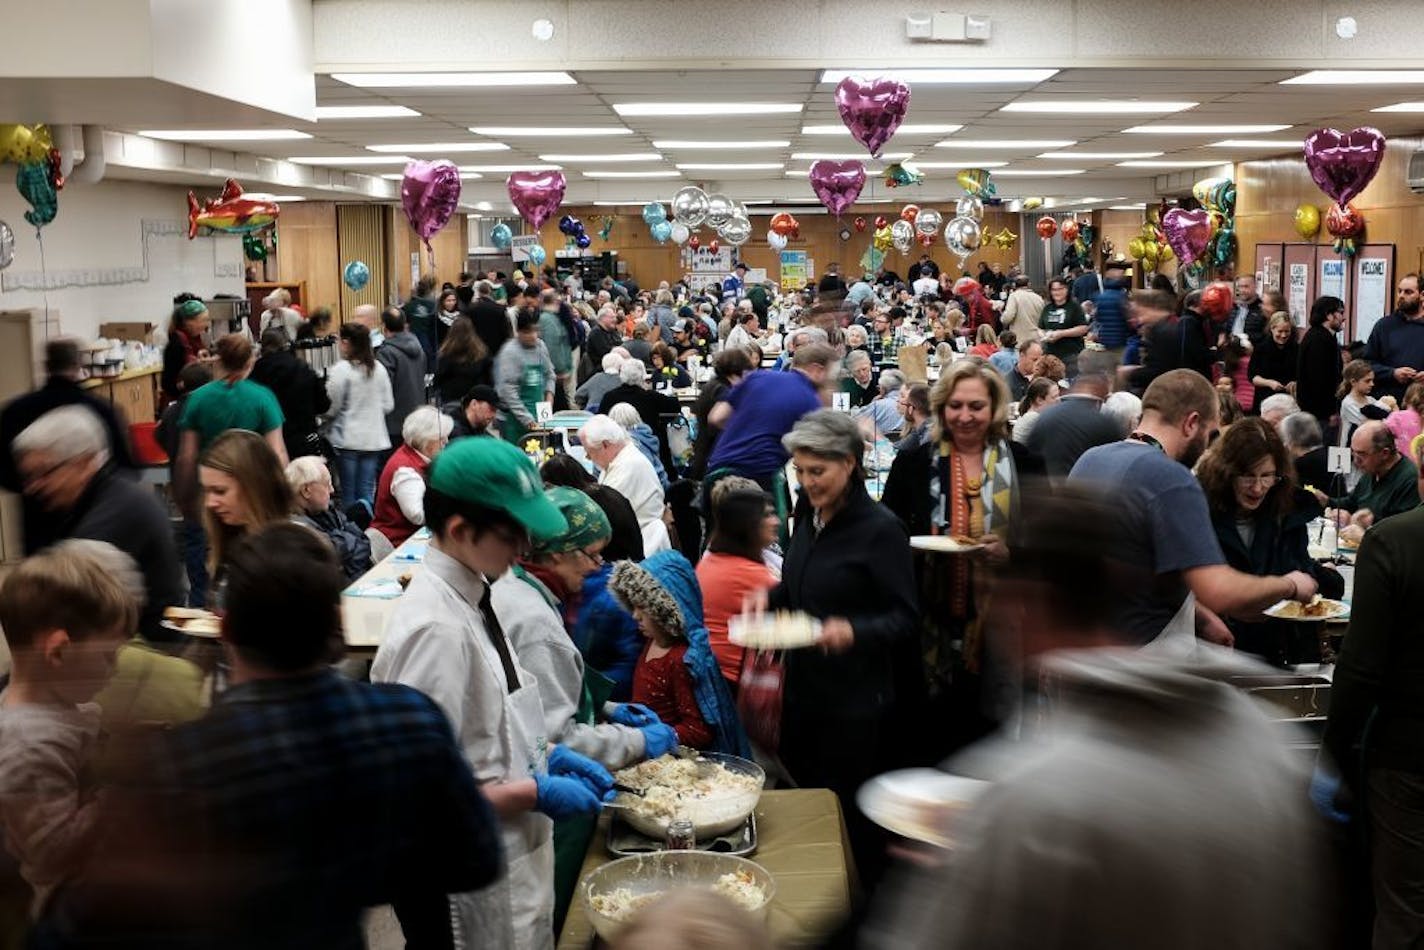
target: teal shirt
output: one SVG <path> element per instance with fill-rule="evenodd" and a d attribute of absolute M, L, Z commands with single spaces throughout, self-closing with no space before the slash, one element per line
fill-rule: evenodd
<path fill-rule="evenodd" d="M 192 430 L 198 433 L 201 451 L 227 429 L 243 429 L 262 434 L 281 428 L 284 418 L 273 391 L 259 384 L 244 379 L 232 384 L 218 380 L 210 382 L 193 391 L 186 399 L 179 421 L 179 428 L 183 431 Z"/>
<path fill-rule="evenodd" d="M 540 337 L 547 347 L 556 375 L 566 375 L 572 371 L 572 350 L 566 328 L 556 313 L 544 311 L 539 316 L 539 329 Z"/>

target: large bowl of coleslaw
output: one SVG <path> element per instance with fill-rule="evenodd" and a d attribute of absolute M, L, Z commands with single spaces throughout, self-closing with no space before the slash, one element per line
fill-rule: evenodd
<path fill-rule="evenodd" d="M 692 850 L 657 852 L 618 859 L 594 870 L 582 882 L 579 889 L 587 917 L 597 933 L 605 941 L 612 942 L 627 923 L 645 906 L 676 888 L 701 888 L 717 892 L 759 920 L 765 921 L 776 890 L 774 876 L 753 861 L 730 855 Z"/>
<path fill-rule="evenodd" d="M 757 804 L 765 781 L 765 771 L 754 762 L 727 754 L 708 752 L 693 758 L 682 758 L 669 754 L 618 771 L 614 777 L 620 784 L 643 791 L 641 796 L 624 793 L 619 795 L 620 817 L 640 833 L 656 838 L 665 838 L 670 821 L 682 818 L 692 821 L 697 839 L 706 839 L 729 833 L 743 824 Z"/>

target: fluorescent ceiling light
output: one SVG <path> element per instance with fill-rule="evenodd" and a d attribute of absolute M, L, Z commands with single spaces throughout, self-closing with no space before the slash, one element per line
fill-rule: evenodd
<path fill-rule="evenodd" d="M 447 142 L 443 143 L 387 144 L 365 146 L 369 151 L 378 152 L 423 153 L 437 152 L 450 153 L 460 153 L 506 151 L 511 147 L 503 143 L 489 142 Z"/>
<path fill-rule="evenodd" d="M 520 171 L 546 171 L 561 170 L 561 166 L 546 164 L 519 164 L 515 165 L 458 165 L 459 171 L 463 174 L 468 172 L 481 173 L 510 173 Z"/>
<path fill-rule="evenodd" d="M 735 116 L 742 115 L 800 113 L 804 107 L 799 103 L 745 102 L 695 102 L 687 103 L 634 102 L 630 103 L 616 103 L 611 106 L 617 114 L 626 116 L 665 117 L 701 116 Z"/>
<path fill-rule="evenodd" d="M 998 111 L 1048 114 L 1143 114 L 1177 112 L 1194 108 L 1199 103 L 1190 101 L 1108 100 L 1028 100 L 1009 103 Z"/>
<path fill-rule="evenodd" d="M 1162 155 L 1162 151 L 1130 152 L 1092 152 L 1070 151 L 1044 152 L 1036 157 L 1043 159 L 1058 160 L 1118 160 L 1152 158 Z"/>
<path fill-rule="evenodd" d="M 904 123 L 896 130 L 896 136 L 924 134 L 951 134 L 964 128 L 962 124 L 944 124 Z M 801 130 L 802 135 L 850 135 L 844 124 L 804 125 Z"/>
<path fill-rule="evenodd" d="M 1413 113 L 1424 112 L 1424 102 L 1414 101 L 1408 101 L 1377 108 L 1371 110 L 1371 112 L 1378 113 Z"/>
<path fill-rule="evenodd" d="M 603 207 L 620 207 L 641 208 L 650 202 L 644 202 L 624 200 L 600 200 L 593 202 L 593 205 Z"/>
<path fill-rule="evenodd" d="M 303 156 L 291 157 L 286 160 L 295 164 L 311 165 L 350 166 L 404 164 L 410 162 L 411 158 L 405 155 L 362 155 L 360 156 Z"/>
<path fill-rule="evenodd" d="M 577 82 L 567 72 L 543 71 L 519 72 L 402 72 L 332 73 L 331 78 L 348 85 L 371 88 L 439 87 L 491 87 L 573 85 Z"/>
<path fill-rule="evenodd" d="M 1019 150 L 1050 149 L 1066 147 L 1076 144 L 1076 140 L 955 140 L 951 139 L 935 143 L 935 148 L 954 149 L 1010 149 Z"/>
<path fill-rule="evenodd" d="M 542 154 L 538 157 L 542 161 L 553 163 L 610 163 L 660 161 L 663 157 L 660 153 L 647 153 L 584 154 Z"/>
<path fill-rule="evenodd" d="M 473 180 L 480 179 L 484 177 L 482 173 L 470 171 L 459 171 L 459 177 L 463 180 Z"/>
<path fill-rule="evenodd" d="M 1234 148 L 1243 149 L 1276 148 L 1288 149 L 1302 147 L 1302 142 L 1298 140 L 1264 139 L 1259 140 L 1251 139 L 1228 139 L 1208 144 L 1204 148 Z"/>
<path fill-rule="evenodd" d="M 258 192 L 245 192 L 243 197 L 251 199 L 281 203 L 289 203 L 306 201 L 307 197 L 300 195 L 280 195 Z"/>
<path fill-rule="evenodd" d="M 370 106 L 317 106 L 315 112 L 317 120 L 418 117 L 422 114 L 405 106 L 393 105 L 374 105 Z"/>
<path fill-rule="evenodd" d="M 960 169 L 969 167 L 986 168 L 1001 168 L 1008 165 L 1008 161 L 996 160 L 977 161 L 965 159 L 960 161 L 952 162 L 910 162 L 911 166 L 916 170 L 929 169 Z"/>
<path fill-rule="evenodd" d="M 1369 85 L 1424 84 L 1424 70 L 1397 69 L 1393 70 L 1362 70 L 1314 70 L 1282 81 L 1278 84 L 1307 85 Z"/>
<path fill-rule="evenodd" d="M 890 68 L 892 69 L 823 70 L 820 83 L 838 83 L 847 76 L 857 76 L 867 78 L 888 78 L 908 83 L 929 84 L 1031 84 L 1045 81 L 1058 73 L 1058 69 L 986 68 Z"/>
<path fill-rule="evenodd" d="M 1123 132 L 1138 134 L 1230 135 L 1235 134 L 1254 134 L 1280 132 L 1291 127 L 1287 124 L 1261 124 L 1255 125 L 1241 124 L 1237 125 L 1227 124 L 1185 124 L 1155 123 L 1127 128 Z"/>
<path fill-rule="evenodd" d="M 143 136 L 156 139 L 179 142 L 202 142 L 207 141 L 222 142 L 297 140 L 313 138 L 309 133 L 291 129 L 264 129 L 230 130 L 144 130 L 137 133 Z"/>
<path fill-rule="evenodd" d="M 1228 163 L 1221 161 L 1184 161 L 1162 160 L 1160 161 L 1127 161 L 1115 163 L 1120 167 L 1155 169 L 1179 169 L 1202 168 L 1217 166 Z"/>
<path fill-rule="evenodd" d="M 591 127 L 540 127 L 482 126 L 468 128 L 472 133 L 499 138 L 516 137 L 594 137 L 632 134 L 632 130 L 624 127 L 605 126 Z"/>
<path fill-rule="evenodd" d="M 491 202 L 482 200 L 483 201 L 477 201 L 474 206 L 478 211 L 492 211 L 494 206 Z"/>
<path fill-rule="evenodd" d="M 837 160 L 841 161 L 862 160 L 869 160 L 869 156 L 865 152 L 837 153 L 805 152 L 794 152 L 791 157 L 795 160 Z M 883 153 L 874 160 L 895 162 L 909 159 L 913 156 L 914 152 L 899 152 L 895 153 Z"/>
<path fill-rule="evenodd" d="M 785 177 L 809 177 L 809 170 L 789 170 L 785 172 Z"/>
<path fill-rule="evenodd" d="M 676 167 L 682 170 L 705 171 L 731 171 L 754 170 L 779 170 L 785 167 L 783 162 L 749 162 L 747 163 L 678 163 Z"/>
<path fill-rule="evenodd" d="M 740 202 L 742 205 L 749 206 L 754 206 L 769 205 L 773 204 L 772 199 L 747 199 Z"/>
<path fill-rule="evenodd" d="M 728 140 L 706 141 L 674 140 L 654 140 L 653 146 L 660 149 L 671 150 L 733 150 L 756 149 L 772 149 L 790 147 L 789 140 L 752 140 L 738 141 Z"/>
<path fill-rule="evenodd" d="M 1085 169 L 1045 169 L 1041 170 L 1031 169 L 1003 169 L 993 173 L 993 177 L 1052 177 L 1078 175 L 1084 173 Z"/>
<path fill-rule="evenodd" d="M 606 170 L 582 171 L 583 177 L 594 178 L 621 178 L 640 179 L 663 178 L 674 178 L 681 177 L 681 173 L 673 170 L 621 171 Z"/>
<path fill-rule="evenodd" d="M 1146 203 L 1134 203 L 1136 204 L 1115 205 L 1111 206 L 1106 210 L 1121 211 L 1130 211 L 1145 210 Z"/>

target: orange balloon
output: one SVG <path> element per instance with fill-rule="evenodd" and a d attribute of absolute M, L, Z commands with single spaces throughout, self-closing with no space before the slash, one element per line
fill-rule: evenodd
<path fill-rule="evenodd" d="M 1077 241 L 1080 231 L 1080 224 L 1074 219 L 1069 219 L 1063 223 L 1060 230 L 1065 242 L 1070 243 Z"/>
<path fill-rule="evenodd" d="M 799 237 L 799 224 L 792 214 L 785 212 L 780 212 L 772 216 L 769 225 L 769 230 L 787 237 Z"/>
<path fill-rule="evenodd" d="M 1051 238 L 1058 232 L 1058 225 L 1055 218 L 1045 215 L 1038 220 L 1036 224 L 1036 230 L 1040 237 L 1047 239 Z"/>
<path fill-rule="evenodd" d="M 1235 308 L 1235 301 L 1233 288 L 1231 284 L 1223 281 L 1218 281 L 1209 285 L 1201 291 L 1199 310 L 1201 314 L 1216 322 L 1223 320 Z"/>
<path fill-rule="evenodd" d="M 900 218 L 913 224 L 918 216 L 920 210 L 918 206 L 914 204 L 908 204 L 900 211 Z"/>

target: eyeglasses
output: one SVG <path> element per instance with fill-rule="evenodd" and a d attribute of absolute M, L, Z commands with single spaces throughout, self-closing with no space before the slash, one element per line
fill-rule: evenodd
<path fill-rule="evenodd" d="M 600 566 L 605 562 L 600 552 L 591 552 L 585 549 L 578 548 L 574 550 L 586 559 L 595 567 Z"/>
<path fill-rule="evenodd" d="M 1284 481 L 1283 476 L 1277 474 L 1259 475 L 1244 474 L 1235 476 L 1236 484 L 1246 487 L 1254 485 L 1270 489 Z"/>

